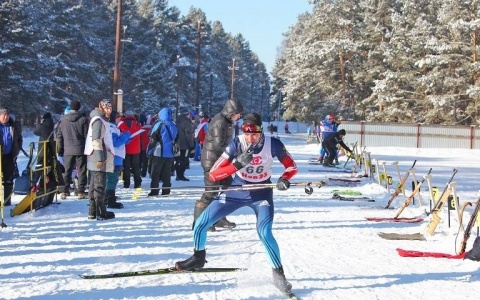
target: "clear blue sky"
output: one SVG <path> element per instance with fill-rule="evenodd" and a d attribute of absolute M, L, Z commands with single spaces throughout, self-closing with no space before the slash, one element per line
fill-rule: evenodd
<path fill-rule="evenodd" d="M 257 54 L 261 62 L 265 64 L 268 72 L 271 72 L 274 65 L 277 54 L 277 50 L 281 44 L 283 37 L 282 33 L 287 32 L 289 27 L 295 24 L 299 14 L 312 11 L 314 5 L 309 5 L 306 0 L 169 0 L 169 5 L 178 7 L 183 15 L 187 14 L 191 6 L 199 8 L 206 14 L 207 20 L 212 21 L 220 21 L 223 25 L 225 31 L 234 35 L 240 32 L 249 43 L 251 50 Z"/>

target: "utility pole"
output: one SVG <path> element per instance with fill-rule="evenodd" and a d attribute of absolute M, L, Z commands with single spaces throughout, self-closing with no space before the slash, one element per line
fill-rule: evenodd
<path fill-rule="evenodd" d="M 253 72 L 251 78 L 251 86 L 250 103 L 250 111 L 252 112 L 254 111 L 253 107 L 253 103 L 254 85 L 254 78 L 255 76 L 257 63 L 254 64 Z"/>
<path fill-rule="evenodd" d="M 211 107 L 213 95 L 213 72 L 210 72 L 210 96 L 208 106 L 208 115 L 210 118 L 211 114 Z"/>
<path fill-rule="evenodd" d="M 120 63 L 120 54 L 121 32 L 121 27 L 122 5 L 122 0 L 117 0 L 117 18 L 116 27 L 115 50 L 114 66 L 113 83 L 113 110 L 117 110 L 118 102 L 118 97 L 120 86 L 120 71 L 119 67 Z M 122 107 L 122 103 L 120 103 L 120 107 Z M 123 91 L 122 94 L 123 96 Z"/>
<path fill-rule="evenodd" d="M 239 68 L 235 66 L 235 58 L 232 58 L 232 66 L 227 68 L 232 71 L 231 80 L 231 95 L 230 99 L 234 100 L 234 92 L 235 74 L 235 70 L 238 70 Z"/>
<path fill-rule="evenodd" d="M 263 106 L 264 92 L 265 84 L 265 80 L 262 76 L 261 89 L 261 93 L 260 110 L 260 114 L 262 117 L 263 119 Z"/>
<path fill-rule="evenodd" d="M 201 26 L 201 22 L 199 19 L 197 22 L 197 47 L 196 64 L 197 62 L 196 69 L 196 86 L 195 105 L 195 109 L 198 110 L 199 109 L 200 97 L 200 64 L 201 58 L 200 54 L 201 44 L 201 30 L 200 32 Z"/>

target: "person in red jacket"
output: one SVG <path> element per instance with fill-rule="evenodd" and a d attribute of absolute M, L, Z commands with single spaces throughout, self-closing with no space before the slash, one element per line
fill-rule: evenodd
<path fill-rule="evenodd" d="M 140 169 L 141 136 L 141 133 L 131 138 L 131 140 L 126 146 L 126 155 L 124 161 L 123 170 L 123 174 L 124 188 L 130 188 L 130 180 L 131 174 L 133 174 L 134 182 L 134 188 L 140 188 L 142 181 Z M 121 119 L 118 125 L 118 127 L 122 133 L 129 131 L 132 135 L 142 128 L 142 127 L 137 121 L 133 113 L 134 112 L 127 111 L 125 115 Z"/>
<path fill-rule="evenodd" d="M 210 120 L 211 119 L 207 116 L 205 116 L 205 117 L 201 119 L 200 123 L 197 127 L 194 132 L 195 137 L 198 141 L 198 142 L 200 146 L 202 150 L 203 148 L 204 143 L 206 135 L 206 134 L 208 131 L 208 124 Z"/>

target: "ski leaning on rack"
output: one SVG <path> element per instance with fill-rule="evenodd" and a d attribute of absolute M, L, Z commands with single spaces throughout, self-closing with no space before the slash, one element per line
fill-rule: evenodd
<path fill-rule="evenodd" d="M 232 272 L 244 271 L 248 269 L 242 268 L 203 268 L 195 269 L 187 271 L 179 271 L 172 267 L 172 268 L 155 269 L 125 272 L 114 273 L 104 274 L 80 275 L 81 278 L 86 279 L 104 279 L 111 278 L 130 277 L 139 276 L 156 275 L 173 274 L 196 273 L 209 273 Z"/>
<path fill-rule="evenodd" d="M 397 188 L 388 201 L 386 207 L 385 205 L 385 209 L 389 208 L 389 207 L 395 198 L 401 193 L 406 182 L 410 173 L 410 170 L 414 168 L 415 165 L 417 160 L 414 160 L 413 164 L 412 165 L 409 170 L 408 170 L 400 181 Z"/>

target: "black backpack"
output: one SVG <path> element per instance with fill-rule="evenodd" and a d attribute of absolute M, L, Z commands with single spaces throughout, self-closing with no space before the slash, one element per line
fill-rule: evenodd
<path fill-rule="evenodd" d="M 480 237 L 476 237 L 473 246 L 471 250 L 467 252 L 465 258 L 468 259 L 476 261 L 480 261 Z"/>
<path fill-rule="evenodd" d="M 14 180 L 14 188 L 13 190 L 14 194 L 19 195 L 27 195 L 30 191 L 32 187 L 32 184 L 30 178 L 30 172 L 33 159 L 33 154 L 35 147 L 35 143 L 31 142 L 29 146 L 30 148 L 29 155 L 29 159 L 27 165 L 25 169 L 19 177 Z"/>

